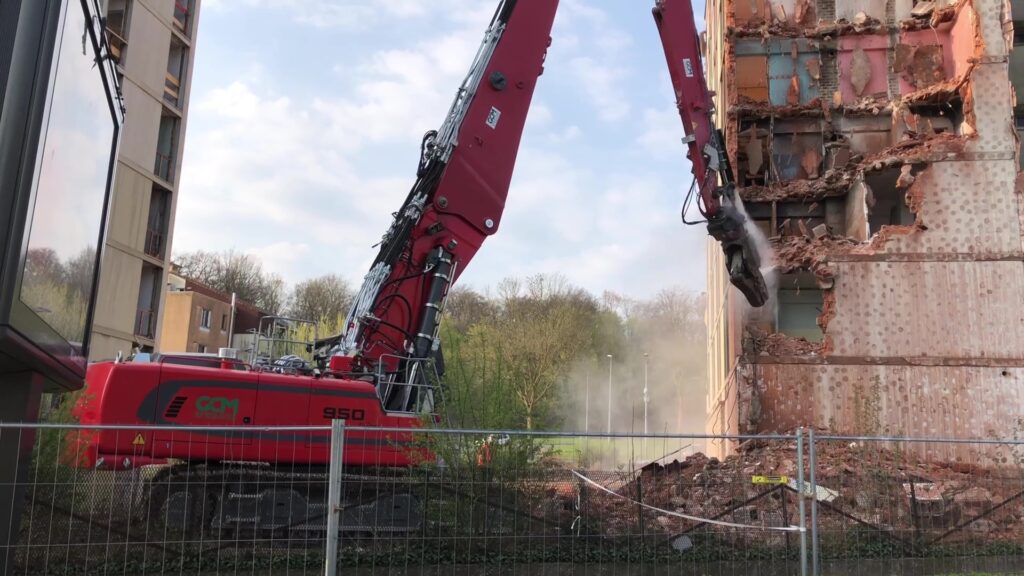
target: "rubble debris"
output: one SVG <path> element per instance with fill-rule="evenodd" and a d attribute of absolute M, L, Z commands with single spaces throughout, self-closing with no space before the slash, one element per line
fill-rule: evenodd
<path fill-rule="evenodd" d="M 760 102 L 740 94 L 737 99 L 737 102 L 729 108 L 729 114 L 733 116 L 741 115 L 747 118 L 754 119 L 783 116 L 788 118 L 807 117 L 820 117 L 824 115 L 821 99 L 817 97 L 806 103 L 782 106 L 778 106 L 765 102 Z"/>
<path fill-rule="evenodd" d="M 815 180 L 795 180 L 764 186 L 746 186 L 740 189 L 740 195 L 745 202 L 766 202 L 788 200 L 816 201 L 829 197 L 843 196 L 854 182 L 855 171 L 848 168 L 830 170 Z"/>
<path fill-rule="evenodd" d="M 932 0 L 926 0 L 917 3 L 911 10 L 911 16 L 918 18 L 929 18 L 934 11 L 935 7 L 935 2 Z"/>
<path fill-rule="evenodd" d="M 951 23 L 956 17 L 960 2 L 954 2 L 944 7 L 937 8 L 934 1 L 919 2 L 911 12 L 912 18 L 901 22 L 899 27 L 904 31 L 912 31 L 938 28 L 943 24 Z"/>
<path fill-rule="evenodd" d="M 806 225 L 805 221 L 803 219 L 799 219 L 797 222 L 799 228 L 802 235 L 807 238 L 813 238 L 813 237 Z"/>
<path fill-rule="evenodd" d="M 910 164 L 906 164 L 901 168 L 901 172 L 896 183 L 896 188 L 900 189 L 904 189 L 909 187 L 916 181 L 916 177 L 912 174 L 913 166 Z"/>
<path fill-rule="evenodd" d="M 858 13 L 852 20 L 842 19 L 834 21 L 817 21 L 814 3 L 807 0 L 797 0 L 796 13 L 793 19 L 786 18 L 784 8 L 781 4 L 775 6 L 775 13 L 770 22 L 754 19 L 736 26 L 730 26 L 727 30 L 727 35 L 734 38 L 752 38 L 759 37 L 765 39 L 782 37 L 795 38 L 801 37 L 828 40 L 841 36 L 875 34 L 881 32 L 884 27 L 882 21 L 863 12 Z M 939 13 L 943 22 L 951 20 L 955 14 L 947 15 L 944 10 L 933 14 L 933 21 Z M 909 21 L 903 25 L 912 27 L 918 25 Z"/>
<path fill-rule="evenodd" d="M 772 247 L 778 272 L 785 273 L 806 269 L 825 278 L 835 275 L 828 267 L 826 259 L 829 254 L 850 253 L 864 246 L 860 243 L 849 238 L 826 235 L 815 238 L 809 238 L 805 236 L 790 236 L 774 237 L 769 240 Z"/>
<path fill-rule="evenodd" d="M 889 530 L 909 532 L 922 529 L 935 531 L 935 535 L 951 531 L 943 540 L 952 543 L 978 538 L 1017 543 L 1024 541 L 1024 526 L 1015 507 L 999 505 L 1010 501 L 1019 490 L 1019 470 L 979 466 L 960 472 L 953 462 L 927 462 L 903 452 L 876 445 L 821 442 L 816 448 L 817 474 L 815 487 L 805 484 L 805 489 L 827 505 L 858 520 L 843 520 L 833 513 L 822 517 L 824 522 L 863 522 Z M 788 526 L 798 523 L 795 505 L 785 513 L 780 499 L 768 494 L 777 489 L 795 500 L 797 465 L 795 442 L 758 442 L 741 443 L 736 453 L 720 461 L 700 453 L 662 465 L 654 464 L 617 475 L 614 491 L 622 497 L 589 488 L 585 498 L 589 517 L 601 520 L 595 527 L 605 537 L 641 533 L 665 535 L 676 552 L 684 553 L 694 547 L 694 541 L 684 533 L 696 526 L 695 521 L 655 514 L 638 515 L 634 499 L 638 493 L 645 505 L 701 518 L 722 517 L 726 520 L 765 526 Z M 753 477 L 763 475 L 787 477 L 782 487 L 753 484 Z M 751 537 L 726 528 L 706 527 L 725 538 Z M 908 492 L 910 481 L 914 484 L 916 506 Z M 779 539 L 775 545 L 785 546 L 785 539 Z"/>
<path fill-rule="evenodd" d="M 816 356 L 821 354 L 821 343 L 811 342 L 805 338 L 789 336 L 781 333 L 768 333 L 754 326 L 746 326 L 746 343 L 745 350 L 756 356 Z"/>
<path fill-rule="evenodd" d="M 881 95 L 870 95 L 859 98 L 854 104 L 843 104 L 841 92 L 836 92 L 837 97 L 834 103 L 836 108 L 845 116 L 862 115 L 870 115 L 877 116 L 883 113 L 890 113 L 892 110 L 892 102 L 887 96 Z"/>
<path fill-rule="evenodd" d="M 955 78 L 934 84 L 914 91 L 901 97 L 900 103 L 907 105 L 934 104 L 941 104 L 964 98 L 961 90 L 967 84 L 973 70 L 973 64 L 965 73 Z"/>
<path fill-rule="evenodd" d="M 946 133 L 941 133 L 927 136 L 919 135 L 908 136 L 905 140 L 868 157 L 852 156 L 840 167 L 831 168 L 814 180 L 795 180 L 767 185 L 753 185 L 740 188 L 741 198 L 746 202 L 764 202 L 801 200 L 807 202 L 818 201 L 825 198 L 843 196 L 867 172 L 879 171 L 907 164 L 914 165 L 923 164 L 938 158 L 948 159 L 955 156 L 962 151 L 967 142 L 966 138 Z"/>
<path fill-rule="evenodd" d="M 829 230 L 827 225 L 823 224 L 820 224 L 812 229 L 812 232 L 816 240 L 820 239 L 829 235 Z"/>

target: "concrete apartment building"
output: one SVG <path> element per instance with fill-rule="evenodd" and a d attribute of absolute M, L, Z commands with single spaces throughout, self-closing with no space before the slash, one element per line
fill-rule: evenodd
<path fill-rule="evenodd" d="M 1014 19 L 1024 19 L 1024 2 L 995 0 L 707 0 L 707 55 L 709 84 L 718 94 L 718 122 L 725 132 L 740 192 L 752 219 L 774 249 L 775 272 L 767 276 L 775 296 L 763 310 L 751 310 L 728 283 L 718 245 L 709 246 L 708 326 L 710 383 L 707 430 L 713 433 L 766 433 L 810 426 L 842 433 L 972 437 L 1020 435 L 1024 410 L 1024 224 L 1015 85 L 1020 90 L 1023 51 L 1015 53 Z M 719 443 L 711 451 L 723 456 L 734 447 Z"/>
<path fill-rule="evenodd" d="M 188 108 L 190 83 L 200 0 L 101 0 L 107 15 L 108 35 L 116 57 L 127 111 L 111 204 L 107 238 L 101 268 L 101 280 L 93 328 L 91 360 L 113 358 L 119 350 L 127 354 L 136 343 L 145 351 L 157 348 L 168 269 Z"/>
<path fill-rule="evenodd" d="M 221 348 L 248 344 L 251 333 L 259 329 L 260 319 L 270 315 L 245 301 L 236 299 L 233 310 L 231 296 L 201 283 L 183 277 L 170 272 L 159 341 L 161 352 L 184 352 L 215 353 Z M 235 335 L 234 340 L 229 336 L 233 331 Z"/>

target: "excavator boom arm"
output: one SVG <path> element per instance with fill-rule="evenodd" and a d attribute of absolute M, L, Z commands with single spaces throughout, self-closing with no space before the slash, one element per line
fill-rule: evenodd
<path fill-rule="evenodd" d="M 760 254 L 754 240 L 752 226 L 743 209 L 735 184 L 723 135 L 714 125 L 715 110 L 713 96 L 707 85 L 698 33 L 690 0 L 657 0 L 653 13 L 659 31 L 675 93 L 677 106 L 683 124 L 687 149 L 700 199 L 698 206 L 708 225 L 708 233 L 722 245 L 731 282 L 742 292 L 751 305 L 758 307 L 767 303 L 768 292 L 760 267 Z"/>
<path fill-rule="evenodd" d="M 392 377 L 381 393 L 387 410 L 414 411 L 423 399 L 417 399 L 414 370 L 422 359 L 439 356 L 438 328 L 448 290 L 487 238 L 498 230 L 535 86 L 543 68 L 558 0 L 501 0 L 472 65 L 441 128 L 424 136 L 416 181 L 380 243 L 379 252 L 349 313 L 346 331 L 333 348 L 330 369 L 336 373 L 382 372 L 382 365 L 392 374 L 405 373 L 403 378 Z M 667 56 L 688 145 L 711 234 L 725 245 L 732 276 L 752 276 L 748 265 L 756 272 L 756 252 L 749 253 L 743 219 L 734 208 L 727 156 L 712 121 L 713 100 L 705 82 L 696 29 L 689 0 L 658 0 L 655 15 Z"/>

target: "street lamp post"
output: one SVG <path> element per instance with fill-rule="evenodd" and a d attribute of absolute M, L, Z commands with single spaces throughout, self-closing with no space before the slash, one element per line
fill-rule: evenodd
<path fill-rule="evenodd" d="M 585 432 L 589 434 L 589 413 L 590 391 L 590 386 L 589 369 L 586 374 L 585 404 Z"/>
<path fill-rule="evenodd" d="M 611 426 L 612 404 L 612 369 L 613 355 L 609 353 L 605 356 L 609 359 L 608 384 L 608 390 L 607 423 L 607 432 L 610 434 L 612 430 Z"/>
<path fill-rule="evenodd" d="M 648 435 L 648 407 L 649 403 L 648 382 L 648 361 L 649 355 L 646 351 L 643 355 L 644 361 L 644 385 L 643 392 L 644 414 L 644 434 Z"/>

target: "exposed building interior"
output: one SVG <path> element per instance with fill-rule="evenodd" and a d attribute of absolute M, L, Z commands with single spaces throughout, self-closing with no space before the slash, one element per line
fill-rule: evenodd
<path fill-rule="evenodd" d="M 1011 434 L 1019 426 L 1024 376 L 1024 271 L 1019 143 L 1020 111 L 1014 89 L 1023 78 L 1013 17 L 1024 18 L 1024 3 L 994 0 L 708 0 L 706 48 L 710 84 L 719 98 L 718 123 L 724 129 L 742 200 L 772 255 L 767 277 L 775 296 L 764 310 L 749 310 L 726 282 L 717 246 L 710 246 L 708 315 L 710 375 L 709 433 L 767 433 L 809 426 L 850 434 L 962 435 Z M 1011 107 L 1017 113 L 1015 125 L 1008 125 Z"/>

